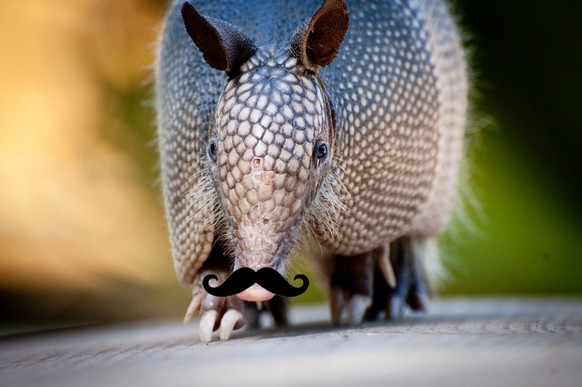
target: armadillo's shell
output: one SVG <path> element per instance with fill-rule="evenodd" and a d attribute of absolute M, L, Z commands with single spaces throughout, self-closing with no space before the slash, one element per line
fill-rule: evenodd
<path fill-rule="evenodd" d="M 436 236 L 442 232 L 449 218 L 456 191 L 458 169 L 462 155 L 467 93 L 465 61 L 457 31 L 445 5 L 440 0 L 364 2 L 367 7 L 355 7 L 350 3 L 350 29 L 339 56 L 330 67 L 322 70 L 325 79 L 339 114 L 341 123 L 339 147 L 340 160 L 344 171 L 342 182 L 351 195 L 348 205 L 350 212 L 341 223 L 339 237 L 325 242 L 332 251 L 341 254 L 359 254 L 379 245 L 380 241 L 392 240 L 400 235 Z"/>
<path fill-rule="evenodd" d="M 463 57 L 456 31 L 444 5 L 439 0 L 359 1 L 349 1 L 350 26 L 336 61 L 321 71 L 337 113 L 338 131 L 335 154 L 340 165 L 342 182 L 350 197 L 345 198 L 349 212 L 339 220 L 339 233 L 335 235 L 320 235 L 321 242 L 337 254 L 359 254 L 406 233 L 432 236 L 441 232 L 448 218 L 455 191 L 458 162 L 461 156 L 466 94 L 466 78 Z M 163 184 L 177 274 L 184 284 L 190 285 L 210 251 L 215 230 L 210 203 L 192 203 L 189 198 L 191 192 L 207 189 L 208 184 L 201 183 L 210 119 L 226 80 L 225 74 L 210 68 L 187 35 L 179 11 L 181 0 L 173 3 L 162 38 L 157 77 L 157 100 Z M 237 1 L 192 1 L 201 14 L 218 17 L 242 28 L 260 45 L 271 44 L 286 47 L 299 23 L 309 18 L 322 2 L 317 0 L 299 1 Z"/>

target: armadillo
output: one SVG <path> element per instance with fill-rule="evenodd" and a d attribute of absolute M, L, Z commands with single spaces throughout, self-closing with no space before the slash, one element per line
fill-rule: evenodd
<path fill-rule="evenodd" d="M 444 0 L 323 0 L 246 0 L 172 1 L 160 39 L 156 69 L 156 103 L 163 192 L 176 273 L 182 285 L 193 288 L 193 297 L 185 319 L 200 311 L 200 340 L 210 342 L 213 331 L 220 330 L 220 339 L 228 339 L 232 331 L 257 319 L 244 309 L 255 302 L 267 303 L 277 323 L 286 324 L 284 302 L 257 283 L 240 294 L 224 298 L 208 295 L 201 286 L 202 279 L 211 272 L 222 282 L 234 270 L 245 267 L 258 270 L 267 266 L 287 276 L 291 258 L 301 251 L 319 263 L 328 285 L 332 320 L 336 324 L 397 317 L 406 309 L 425 310 L 428 290 L 425 268 L 439 258 L 435 239 L 445 230 L 454 206 L 463 148 L 467 100 L 466 62 L 459 33 Z"/>

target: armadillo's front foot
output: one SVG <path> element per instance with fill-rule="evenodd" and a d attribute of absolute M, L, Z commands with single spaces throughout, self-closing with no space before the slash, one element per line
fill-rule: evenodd
<path fill-rule="evenodd" d="M 349 325 L 357 325 L 361 323 L 372 303 L 376 269 L 385 275 L 384 283 L 396 283 L 388 258 L 388 244 L 370 252 L 356 256 L 341 256 L 337 255 L 332 257 L 332 265 L 330 291 L 331 314 L 333 325 L 340 325 L 345 311 L 347 311 Z"/>
<path fill-rule="evenodd" d="M 243 327 L 245 323 L 244 312 L 245 308 L 242 300 L 235 296 L 225 297 L 216 297 L 207 293 L 201 285 L 201 281 L 197 281 L 198 285 L 194 286 L 193 298 L 185 317 L 184 322 L 187 323 L 196 311 L 200 309 L 200 321 L 199 330 L 200 340 L 205 343 L 211 342 L 213 331 L 220 330 L 220 339 L 224 341 L 229 338 L 233 330 L 239 329 Z M 223 282 L 230 273 L 223 271 L 205 271 L 200 274 L 200 278 L 204 278 L 208 274 L 216 274 L 219 282 Z"/>
<path fill-rule="evenodd" d="M 288 325 L 287 310 L 285 300 L 279 296 L 275 296 L 273 299 L 262 304 L 260 308 L 256 303 L 246 302 L 236 296 L 224 297 L 216 297 L 207 293 L 201 285 L 194 287 L 193 298 L 185 317 L 185 323 L 189 321 L 194 313 L 199 310 L 201 315 L 199 329 L 200 338 L 201 342 L 207 343 L 211 341 L 213 332 L 220 329 L 220 341 L 228 340 L 232 332 L 245 326 L 245 321 L 249 324 L 251 329 L 256 329 L 260 328 L 260 315 L 263 313 L 270 313 L 276 326 L 280 327 Z M 223 282 L 230 272 L 213 270 L 201 272 L 200 278 L 204 278 L 206 275 L 211 274 L 217 275 L 219 282 Z"/>
<path fill-rule="evenodd" d="M 366 320 L 376 320 L 383 315 L 388 320 L 397 319 L 403 315 L 405 307 L 408 306 L 412 311 L 425 312 L 427 308 L 428 292 L 425 275 L 421 260 L 426 257 L 420 257 L 414 250 L 412 241 L 410 237 L 401 237 L 390 244 L 390 259 L 397 281 L 396 286 L 390 286 L 380 273 L 376 273 L 375 277 L 372 303 L 365 316 Z"/>

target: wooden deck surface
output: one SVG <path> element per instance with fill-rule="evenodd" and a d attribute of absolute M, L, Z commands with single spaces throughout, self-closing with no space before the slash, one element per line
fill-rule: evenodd
<path fill-rule="evenodd" d="M 184 327 L 180 321 L 147 322 L 0 338 L 0 386 L 108 386 L 442 386 L 582 386 L 582 299 L 540 298 L 455 298 L 433 301 L 428 316 L 409 316 L 400 321 L 371 323 L 355 328 L 330 328 L 327 306 L 323 305 L 308 307 L 295 307 L 292 311 L 293 327 L 283 330 L 241 331 L 229 341 L 200 344 L 195 323 Z"/>

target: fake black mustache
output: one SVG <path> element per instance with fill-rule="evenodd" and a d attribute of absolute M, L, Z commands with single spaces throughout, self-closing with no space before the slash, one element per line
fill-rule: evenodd
<path fill-rule="evenodd" d="M 256 283 L 272 293 L 280 296 L 289 297 L 294 297 L 302 294 L 307 290 L 309 283 L 308 277 L 302 274 L 297 274 L 293 280 L 301 279 L 303 283 L 300 287 L 295 287 L 288 283 L 284 277 L 276 270 L 268 267 L 264 267 L 255 272 L 254 270 L 248 267 L 243 267 L 233 272 L 220 286 L 212 287 L 208 284 L 211 279 L 218 280 L 217 276 L 213 274 L 209 274 L 203 278 L 203 285 L 206 291 L 213 296 L 224 297 L 235 295 L 247 289 Z"/>

